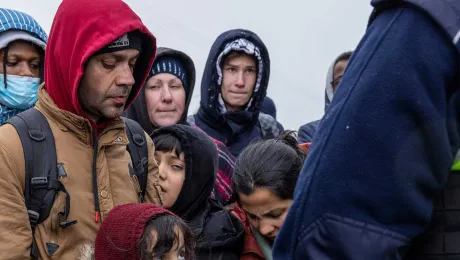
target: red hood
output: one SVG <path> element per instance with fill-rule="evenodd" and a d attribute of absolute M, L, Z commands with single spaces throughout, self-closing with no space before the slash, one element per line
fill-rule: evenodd
<path fill-rule="evenodd" d="M 130 106 L 140 91 L 147 77 L 155 56 L 156 48 L 156 39 L 149 31 L 138 16 L 131 10 L 129 6 L 120 0 L 63 0 L 58 9 L 52 25 L 45 55 L 45 83 L 47 91 L 59 108 L 87 118 L 81 107 L 78 97 L 78 87 L 83 74 L 86 61 L 97 51 L 124 34 L 131 31 L 138 30 L 144 34 L 142 50 L 137 62 L 134 73 L 135 84 L 125 106 L 125 110 Z"/>
<path fill-rule="evenodd" d="M 140 259 L 140 251 L 139 242 L 143 233 L 147 223 L 154 217 L 162 215 L 175 215 L 169 211 L 156 205 L 149 203 L 136 204 L 128 204 L 120 205 L 112 209 L 102 224 L 97 234 L 95 241 L 95 259 L 101 260 L 110 259 L 116 259 L 135 260 Z"/>

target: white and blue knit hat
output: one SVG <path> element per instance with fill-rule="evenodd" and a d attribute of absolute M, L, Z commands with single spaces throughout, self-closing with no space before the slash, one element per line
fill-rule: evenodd
<path fill-rule="evenodd" d="M 168 73 L 173 75 L 180 79 L 185 90 L 188 92 L 188 84 L 186 71 L 184 66 L 180 60 L 173 57 L 163 57 L 154 61 L 151 71 L 149 75 L 149 78 L 155 75 L 162 73 Z"/>
<path fill-rule="evenodd" d="M 17 40 L 23 40 L 31 42 L 35 44 L 44 50 L 46 49 L 47 36 L 45 32 L 35 19 L 29 15 L 25 13 L 18 11 L 4 8 L 0 8 L 0 49 L 4 48 L 10 43 Z"/>

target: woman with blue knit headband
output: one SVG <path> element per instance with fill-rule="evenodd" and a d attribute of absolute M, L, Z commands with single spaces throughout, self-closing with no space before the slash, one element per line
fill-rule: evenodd
<path fill-rule="evenodd" d="M 38 87 L 43 80 L 43 64 L 44 54 L 46 47 L 47 35 L 38 23 L 29 15 L 15 10 L 0 8 L 0 109 L 0 125 L 13 116 L 33 106 L 37 100 L 37 95 Z"/>

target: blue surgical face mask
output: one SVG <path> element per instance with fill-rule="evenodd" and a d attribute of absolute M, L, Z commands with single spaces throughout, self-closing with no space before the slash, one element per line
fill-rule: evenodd
<path fill-rule="evenodd" d="M 37 99 L 37 94 L 40 83 L 40 78 L 26 77 L 27 76 L 6 75 L 6 87 L 4 81 L 4 74 L 0 74 L 0 103 L 9 108 L 16 109 L 26 109 L 32 107 L 36 103 Z"/>

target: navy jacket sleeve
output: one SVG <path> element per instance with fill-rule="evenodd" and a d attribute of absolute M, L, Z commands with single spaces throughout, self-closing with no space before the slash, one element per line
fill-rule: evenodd
<path fill-rule="evenodd" d="M 319 124 L 320 120 L 318 120 L 306 124 L 300 127 L 298 131 L 298 143 L 303 144 L 301 143 L 311 142 L 316 132 L 316 130 Z"/>
<path fill-rule="evenodd" d="M 370 26 L 351 59 L 337 92 L 318 129 L 323 134 L 315 136 L 307 159 L 296 187 L 294 201 L 275 243 L 274 256 L 275 260 L 304 259 L 351 259 L 355 260 L 374 259 L 402 259 L 412 239 L 424 231 L 431 218 L 435 191 L 445 184 L 455 151 L 459 147 L 456 114 L 460 104 L 458 97 L 458 56 L 452 43 L 440 28 L 426 15 L 410 7 L 401 7 L 383 11 Z"/>

